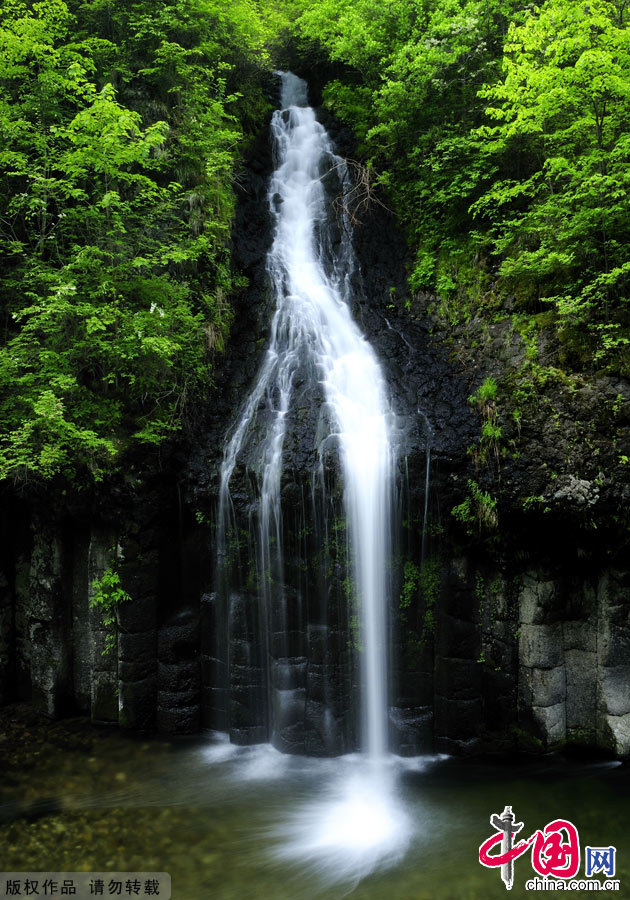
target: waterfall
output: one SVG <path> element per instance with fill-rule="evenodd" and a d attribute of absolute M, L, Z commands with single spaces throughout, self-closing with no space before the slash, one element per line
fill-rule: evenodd
<path fill-rule="evenodd" d="M 255 383 L 226 446 L 222 465 L 219 510 L 219 554 L 225 554 L 225 537 L 231 513 L 230 483 L 241 454 L 259 423 L 255 462 L 261 484 L 257 516 L 257 564 L 262 576 L 259 593 L 264 668 L 270 671 L 269 646 L 272 617 L 277 631 L 286 612 L 284 593 L 283 528 L 281 501 L 283 458 L 288 418 L 300 368 L 322 387 L 328 433 L 319 436 L 320 465 L 324 451 L 336 447 L 343 483 L 343 500 L 347 521 L 353 587 L 359 610 L 361 660 L 362 748 L 374 760 L 387 754 L 388 706 L 387 652 L 392 495 L 395 454 L 392 438 L 394 419 L 383 374 L 376 355 L 353 318 L 350 307 L 353 258 L 349 217 L 341 210 L 340 240 L 332 241 L 330 234 L 334 213 L 323 183 L 323 175 L 333 172 L 342 196 L 351 186 L 345 162 L 335 154 L 330 137 L 307 103 L 307 83 L 290 73 L 279 73 L 282 85 L 281 108 L 274 113 L 271 126 L 276 168 L 269 187 L 269 203 L 276 226 L 266 268 L 276 300 L 269 343 Z M 278 703 L 270 700 L 272 734 Z M 277 595 L 272 596 L 273 585 L 280 585 Z"/>

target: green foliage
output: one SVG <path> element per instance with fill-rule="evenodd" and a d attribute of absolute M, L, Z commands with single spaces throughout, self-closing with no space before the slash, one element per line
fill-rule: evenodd
<path fill-rule="evenodd" d="M 492 123 L 477 130 L 476 135 L 485 140 L 485 153 L 498 162 L 510 157 L 520 165 L 502 168 L 502 176 L 474 203 L 474 213 L 491 223 L 494 252 L 502 259 L 500 271 L 509 286 L 524 298 L 553 304 L 566 328 L 583 323 L 591 337 L 595 360 L 610 359 L 628 344 L 624 310 L 630 269 L 626 256 L 630 230 L 628 158 L 629 151 L 630 45 L 626 4 L 609 0 L 581 2 L 547 0 L 540 10 L 511 25 L 505 44 L 501 80 L 479 92 L 490 104 L 485 113 Z"/>
<path fill-rule="evenodd" d="M 441 588 L 443 565 L 440 555 L 432 555 L 423 560 L 420 566 L 410 560 L 406 561 L 403 568 L 403 581 L 399 606 L 408 665 L 419 666 L 423 650 L 435 631 L 435 609 Z M 415 604 L 420 601 L 422 612 L 422 619 L 419 626 L 411 623 L 416 617 Z"/>
<path fill-rule="evenodd" d="M 348 649 L 358 653 L 362 653 L 364 649 L 361 639 L 361 623 L 359 615 L 355 612 L 349 616 L 350 639 L 347 643 L 347 647 Z"/>
<path fill-rule="evenodd" d="M 520 750 L 527 753 L 541 753 L 546 749 L 541 739 L 534 735 L 516 726 L 512 726 L 511 731 L 515 745 Z"/>
<path fill-rule="evenodd" d="M 231 295 L 245 283 L 231 267 L 230 234 L 241 145 L 262 126 L 268 107 L 261 84 L 273 66 L 273 49 L 292 37 L 304 59 L 329 57 L 337 75 L 324 89 L 325 104 L 355 129 L 367 179 L 385 191 L 406 229 L 413 256 L 410 274 L 412 290 L 437 292 L 436 313 L 451 325 L 482 315 L 510 315 L 523 339 L 529 376 L 517 390 L 531 395 L 559 371 L 539 365 L 540 314 L 559 336 L 559 365 L 630 369 L 628 291 L 630 271 L 630 9 L 624 0 L 544 0 L 538 8 L 521 0 L 286 0 L 281 4 L 251 0 L 175 0 L 116 3 L 106 0 L 8 1 L 0 9 L 0 476 L 20 482 L 64 477 L 83 487 L 123 467 L 127 449 L 158 444 L 185 423 L 192 402 L 211 386 L 213 357 L 223 350 L 231 322 Z M 493 412 L 492 378 L 471 398 L 483 416 L 479 458 L 498 457 L 503 429 Z M 519 429 L 524 401 L 515 395 L 514 421 Z"/>
<path fill-rule="evenodd" d="M 405 562 L 403 572 L 403 582 L 401 595 L 399 605 L 401 609 L 409 609 L 416 594 L 420 583 L 421 573 L 419 567 L 413 562 L 409 560 Z"/>
<path fill-rule="evenodd" d="M 212 354 L 221 350 L 231 321 L 228 294 L 242 283 L 230 269 L 229 233 L 234 207 L 233 179 L 244 123 L 257 127 L 265 110 L 258 81 L 268 31 L 255 3 L 245 0 L 226 5 L 217 0 L 122 4 L 55 0 L 31 5 L 15 0 L 0 10 L 0 388 L 0 477 L 22 481 L 64 476 L 80 484 L 101 479 L 120 463 L 121 453 L 134 443 L 156 444 L 180 426 L 192 398 L 210 384 Z"/>
<path fill-rule="evenodd" d="M 109 566 L 102 576 L 92 582 L 89 606 L 99 610 L 102 615 L 103 623 L 106 629 L 105 646 L 102 655 L 108 655 L 117 647 L 117 621 L 116 614 L 117 610 L 122 603 L 131 601 L 130 595 L 122 589 L 119 574 Z"/>
<path fill-rule="evenodd" d="M 496 400 L 498 387 L 496 381 L 493 377 L 487 377 L 475 393 L 468 397 L 468 401 L 471 406 L 475 406 L 481 411 L 489 404 Z"/>
<path fill-rule="evenodd" d="M 494 457 L 498 466 L 501 452 L 500 442 L 503 434 L 502 428 L 498 423 L 498 412 L 496 403 L 498 388 L 496 380 L 492 377 L 487 377 L 474 394 L 470 395 L 468 399 L 469 405 L 476 407 L 482 418 L 482 424 L 481 433 L 478 445 L 471 447 L 469 451 L 474 457 L 477 464 L 488 462 L 490 455 Z"/>
<path fill-rule="evenodd" d="M 459 253 L 463 236 L 467 244 L 473 223 L 467 210 L 492 172 L 486 169 L 479 138 L 471 136 L 471 128 L 483 122 L 483 106 L 477 95 L 480 84 L 496 78 L 499 70 L 500 49 L 508 18 L 521 4 L 507 0 L 459 0 L 447 3 L 423 0 L 397 0 L 386 4 L 345 0 L 305 0 L 298 26 L 300 33 L 322 43 L 332 58 L 353 67 L 345 79 L 328 85 L 325 101 L 354 127 L 362 143 L 361 148 L 380 173 L 380 183 L 388 190 L 407 228 L 413 249 L 417 254 L 411 284 L 417 290 L 439 286 L 441 295 L 454 292 L 458 285 L 458 266 L 440 265 L 439 256 Z"/>
<path fill-rule="evenodd" d="M 502 429 L 492 421 L 487 421 L 482 425 L 481 442 L 496 446 L 502 434 Z"/>
<path fill-rule="evenodd" d="M 433 555 L 423 561 L 420 572 L 420 585 L 424 606 L 421 641 L 425 643 L 428 638 L 434 634 L 435 628 L 435 609 L 441 588 L 442 574 L 442 558 L 438 555 Z"/>
<path fill-rule="evenodd" d="M 438 313 L 451 324 L 472 318 L 485 305 L 495 303 L 494 291 L 513 296 L 528 315 L 550 305 L 570 364 L 627 368 L 630 337 L 628 306 L 630 222 L 630 43 L 628 23 L 630 8 L 624 0 L 546 0 L 538 7 L 516 0 L 397 0 L 383 5 L 369 0 L 302 0 L 296 28 L 303 39 L 318 40 L 332 59 L 346 64 L 345 74 L 327 86 L 324 97 L 331 108 L 355 128 L 361 148 L 406 225 L 415 260 L 411 273 L 412 289 L 438 291 Z"/>
<path fill-rule="evenodd" d="M 468 495 L 463 502 L 452 509 L 451 513 L 459 523 L 463 525 L 469 535 L 480 534 L 484 531 L 494 532 L 498 525 L 497 499 L 492 497 L 488 492 L 482 490 L 478 484 L 472 478 L 468 483 Z"/>
<path fill-rule="evenodd" d="M 521 501 L 523 509 L 526 511 L 539 508 L 544 501 L 543 495 L 532 495 L 527 497 L 526 497 Z"/>
<path fill-rule="evenodd" d="M 348 622 L 350 635 L 350 638 L 347 644 L 347 648 L 358 653 L 363 653 L 364 649 L 362 641 L 362 637 L 361 618 L 359 612 L 359 602 L 356 582 L 351 575 L 347 575 L 341 582 L 341 586 L 349 612 Z M 341 519 L 340 530 L 345 528 L 345 523 Z"/>

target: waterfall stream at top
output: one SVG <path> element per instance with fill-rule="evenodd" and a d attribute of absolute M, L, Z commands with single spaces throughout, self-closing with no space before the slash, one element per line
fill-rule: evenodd
<path fill-rule="evenodd" d="M 344 201 L 352 185 L 345 162 L 334 153 L 332 141 L 307 102 L 307 83 L 290 73 L 281 73 L 281 107 L 272 118 L 275 169 L 268 192 L 275 229 L 266 267 L 276 302 L 268 347 L 253 386 L 225 449 L 221 471 L 219 514 L 219 570 L 236 545 L 241 569 L 244 555 L 255 560 L 256 575 L 242 579 L 243 593 L 235 593 L 230 574 L 222 590 L 226 636 L 217 652 L 227 673 L 227 727 L 241 736 L 233 721 L 243 708 L 243 683 L 262 670 L 263 686 L 257 701 L 267 719 L 247 732 L 247 744 L 266 735 L 277 748 L 308 752 L 313 731 L 321 733 L 322 749 L 314 755 L 332 755 L 354 749 L 352 738 L 334 744 L 335 727 L 353 731 L 357 715 L 341 711 L 339 695 L 343 661 L 359 658 L 360 723 L 356 737 L 362 752 L 352 774 L 325 804 L 306 811 L 290 826 L 283 852 L 307 858 L 336 853 L 336 870 L 352 876 L 384 855 L 398 854 L 404 847 L 405 816 L 394 814 L 386 773 L 388 746 L 388 647 L 395 453 L 395 418 L 378 358 L 353 318 L 351 308 L 354 263 L 351 226 Z M 312 518 L 324 520 L 318 529 L 301 520 L 303 532 L 320 531 L 309 555 L 316 559 L 323 543 L 336 548 L 318 582 L 317 592 L 324 595 L 303 611 L 303 593 L 289 584 L 286 544 L 292 539 L 283 498 L 283 467 L 293 407 L 305 386 L 319 393 L 320 410 L 313 436 Z M 335 530 L 341 526 L 325 516 L 328 503 L 325 469 L 332 457 L 344 521 L 345 565 L 345 603 L 348 626 L 335 625 L 343 639 L 337 652 L 329 602 L 330 578 L 343 556 Z M 231 487 L 244 457 L 245 485 L 257 482 L 250 508 L 246 547 L 240 548 Z M 255 609 L 241 598 L 255 584 Z M 334 180 L 335 203 L 324 182 Z M 352 684 L 348 692 L 352 704 L 357 692 Z M 295 636 L 300 629 L 307 637 L 302 643 Z M 311 622 L 313 608 L 320 611 Z"/>
<path fill-rule="evenodd" d="M 376 355 L 353 320 L 347 299 L 353 262 L 349 222 L 345 221 L 340 244 L 328 264 L 325 227 L 329 211 L 321 176 L 326 164 L 336 169 L 342 190 L 350 184 L 344 162 L 334 155 L 331 140 L 307 103 L 307 84 L 289 72 L 282 74 L 282 109 L 275 112 L 272 127 L 277 165 L 268 191 L 277 226 L 267 265 L 277 304 L 271 328 L 271 339 L 257 380 L 226 449 L 221 474 L 221 518 L 225 518 L 230 481 L 239 453 L 262 403 L 268 414 L 267 434 L 261 446 L 260 541 L 261 568 L 268 573 L 282 567 L 282 522 L 280 492 L 286 424 L 299 365 L 307 358 L 313 363 L 312 374 L 323 384 L 332 437 L 337 441 L 343 477 L 350 550 L 360 620 L 362 716 L 362 748 L 375 759 L 387 751 L 387 568 L 390 550 L 390 515 L 394 453 L 390 436 L 392 414 L 385 383 Z M 269 596 L 262 596 L 262 619 L 269 627 Z"/>

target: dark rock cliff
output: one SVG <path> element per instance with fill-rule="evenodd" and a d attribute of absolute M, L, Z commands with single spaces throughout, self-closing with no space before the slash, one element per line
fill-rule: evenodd
<path fill-rule="evenodd" d="M 476 322 L 447 332 L 427 314 L 435 298 L 410 298 L 405 279 L 405 246 L 390 213 L 373 205 L 355 227 L 355 314 L 384 364 L 404 436 L 405 460 L 401 468 L 400 578 L 394 603 L 395 675 L 391 730 L 393 743 L 405 754 L 433 748 L 457 752 L 539 750 L 572 744 L 630 755 L 630 568 L 627 561 L 628 439 L 629 386 L 609 377 L 587 379 L 577 392 L 556 383 L 525 419 L 504 421 L 502 448 L 482 459 L 468 448 L 478 446 L 483 417 L 467 398 L 489 374 L 502 379 L 527 351 L 520 336 Z M 70 504 L 62 497 L 24 502 L 8 496 L 2 519 L 3 549 L 0 570 L 0 702 L 27 698 L 52 717 L 76 711 L 135 730 L 192 733 L 203 727 L 230 728 L 236 741 L 266 740 L 265 673 L 257 640 L 255 602 L 243 592 L 232 603 L 235 670 L 229 671 L 216 639 L 226 628 L 214 592 L 215 523 L 220 464 L 225 437 L 254 378 L 265 347 L 273 305 L 264 265 L 271 238 L 266 186 L 273 162 L 266 132 L 250 148 L 240 191 L 234 234 L 234 259 L 250 283 L 235 302 L 235 321 L 227 352 L 217 364 L 214 390 L 183 441 L 150 460 L 132 460 L 127 478 L 108 493 Z M 340 616 L 325 641 L 321 627 L 292 621 L 288 663 L 275 676 L 293 699 L 282 715 L 282 749 L 311 753 L 342 752 L 356 743 L 356 683 L 346 658 L 350 635 Z M 296 585 L 302 577 L 314 592 L 318 574 L 309 570 L 314 547 L 300 534 L 299 497 L 307 481 L 312 448 L 305 443 L 316 399 L 310 396 L 286 450 L 284 507 L 288 526 L 287 564 Z M 110 653 L 101 611 L 91 605 L 93 585 L 115 561 L 123 589 L 133 598 L 119 606 L 116 646 Z M 326 123 L 343 154 L 352 156 L 352 137 L 327 118 Z M 335 716 L 334 740 L 328 744 L 320 727 L 324 698 Z M 252 494 L 236 489 L 233 500 L 246 517 Z M 451 511 L 468 499 L 469 523 L 458 522 Z M 340 570 L 332 610 L 344 606 Z M 541 341 L 540 354 L 550 360 L 558 349 Z M 471 481 L 488 501 L 470 498 Z M 429 462 L 429 496 L 424 495 Z"/>

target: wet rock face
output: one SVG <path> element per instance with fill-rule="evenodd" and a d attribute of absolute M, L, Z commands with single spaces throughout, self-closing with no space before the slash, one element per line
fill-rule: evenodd
<path fill-rule="evenodd" d="M 7 576 L 0 572 L 0 705 L 7 703 L 11 697 L 11 684 L 13 672 L 14 639 L 13 624 L 13 611 L 12 596 Z"/>
<path fill-rule="evenodd" d="M 406 248 L 392 215 L 383 207 L 371 206 L 359 218 L 353 232 L 353 244 L 358 263 L 353 279 L 354 314 L 386 370 L 411 481 L 423 487 L 426 444 L 430 443 L 434 459 L 433 474 L 434 487 L 447 502 L 455 493 L 468 447 L 480 432 L 477 417 L 468 404 L 469 381 L 455 371 L 446 351 L 431 340 L 429 319 L 412 317 L 403 304 L 408 292 L 405 275 Z M 187 472 L 191 503 L 209 507 L 218 490 L 218 473 L 225 440 L 254 381 L 267 344 L 275 303 L 265 265 L 273 237 L 268 188 L 273 163 L 269 133 L 265 129 L 251 151 L 241 179 L 233 240 L 234 263 L 248 276 L 248 290 L 235 299 L 235 318 L 227 351 L 216 363 L 217 391 L 210 406 L 201 410 L 192 436 Z M 312 468 L 318 417 L 322 414 L 323 393 L 312 373 L 306 369 L 298 375 L 284 455 L 284 469 L 303 475 Z M 351 134 L 322 111 L 318 112 L 342 156 L 352 156 L 354 142 Z M 339 172 L 326 172 L 331 196 L 339 192 Z M 326 240 L 341 240 L 333 226 Z M 342 228 L 341 214 L 331 219 Z"/>
<path fill-rule="evenodd" d="M 228 603 L 228 621 L 226 631 L 216 636 L 219 642 L 226 642 L 229 634 L 228 661 L 227 719 L 231 740 L 238 744 L 253 744 L 268 740 L 266 674 L 263 662 L 264 649 L 258 638 L 260 609 L 255 595 L 241 595 L 232 591 Z"/>
<path fill-rule="evenodd" d="M 216 627 L 219 641 L 202 637 L 202 714 L 204 723 L 229 729 L 233 740 L 244 743 L 268 738 L 270 722 L 276 745 L 287 752 L 338 753 L 357 747 L 357 680 L 352 661 L 349 598 L 344 592 L 347 570 L 340 565 L 337 580 L 310 570 L 313 559 L 322 547 L 299 545 L 292 537 L 313 515 L 303 500 L 312 496 L 317 459 L 317 435 L 324 430 L 325 405 L 318 375 L 305 364 L 296 376 L 283 453 L 284 581 L 294 593 L 287 602 L 301 612 L 293 627 L 277 627 L 278 643 L 263 654 L 260 645 L 260 602 L 252 593 L 246 572 L 233 570 L 228 583 L 235 593 L 217 600 L 213 593 L 217 584 L 210 578 L 203 582 L 202 633 Z M 427 441 L 434 455 L 434 489 L 446 497 L 452 492 L 450 473 L 454 461 L 464 454 L 477 426 L 466 400 L 465 386 L 453 373 L 444 353 L 432 345 L 426 323 L 411 321 L 399 304 L 404 294 L 404 246 L 389 214 L 381 208 L 355 230 L 354 241 L 360 264 L 352 279 L 356 318 L 384 364 L 398 418 L 401 446 L 400 481 L 424 486 Z M 203 511 L 209 520 L 215 515 L 221 459 L 226 438 L 255 379 L 266 344 L 274 305 L 264 268 L 271 240 L 266 179 L 261 174 L 273 168 L 268 144 L 262 138 L 244 177 L 235 236 L 234 255 L 248 275 L 251 288 L 238 306 L 231 344 L 217 374 L 219 389 L 214 407 L 198 422 L 188 472 L 188 503 Z M 432 667 L 426 653 L 422 671 L 402 669 L 396 674 L 401 683 L 391 727 L 394 743 L 408 753 L 426 743 L 431 727 L 431 713 L 423 678 Z M 233 512 L 241 532 L 252 534 L 259 492 L 253 467 L 258 455 L 255 431 L 231 480 Z M 332 253 L 341 239 L 342 215 L 320 237 Z M 339 191 L 339 172 L 329 165 L 321 175 L 332 202 Z M 324 462 L 331 482 L 338 481 L 338 462 L 333 446 Z M 333 136 L 344 153 L 351 137 L 337 128 Z M 259 437 L 265 436 L 265 414 L 258 412 Z M 256 536 L 250 537 L 247 554 L 256 557 Z M 280 633 L 289 634 L 287 646 L 280 640 Z M 414 721 L 421 735 L 413 737 Z M 319 521 L 320 536 L 327 530 Z M 224 635 L 232 635 L 226 647 Z"/>
<path fill-rule="evenodd" d="M 222 541 L 225 549 L 215 583 L 217 590 L 202 596 L 202 667 L 203 721 L 207 726 L 228 731 L 233 742 L 245 745 L 270 740 L 282 752 L 322 756 L 339 754 L 356 747 L 356 680 L 349 646 L 352 640 L 347 593 L 347 567 L 340 562 L 346 546 L 345 525 L 337 507 L 328 516 L 313 509 L 311 483 L 298 484 L 296 472 L 288 472 L 282 496 L 283 541 L 281 559 L 273 551 L 264 563 L 261 554 L 258 489 L 252 472 L 251 497 L 243 484 L 233 494 L 233 519 Z"/>
<path fill-rule="evenodd" d="M 599 742 L 626 756 L 630 755 L 630 584 L 627 573 L 610 571 L 600 583 L 597 598 L 598 627 L 597 632 L 597 677 L 595 701 L 597 710 L 597 726 Z M 575 677 L 577 685 L 581 673 L 576 673 Z"/>
<path fill-rule="evenodd" d="M 30 664 L 33 701 L 37 709 L 53 718 L 65 713 L 68 700 L 70 674 L 69 647 L 69 614 L 64 602 L 62 581 L 63 577 L 63 550 L 61 538 L 47 523 L 39 523 L 35 533 L 30 563 L 28 596 L 23 597 L 22 620 L 25 631 L 25 637 L 30 649 Z"/>
<path fill-rule="evenodd" d="M 10 511 L 15 530 L 10 553 L 0 559 L 12 620 L 6 701 L 30 700 L 37 710 L 53 718 L 81 713 L 90 716 L 94 722 L 114 723 L 138 731 L 155 731 L 157 700 L 157 628 L 168 616 L 168 587 L 177 571 L 169 554 L 167 537 L 174 515 L 167 484 L 162 481 L 148 489 L 149 475 L 144 483 L 138 478 L 124 494 L 124 505 L 117 506 L 113 495 L 95 505 L 48 504 L 46 517 L 24 505 Z M 120 593 L 132 597 L 107 611 L 95 599 L 104 596 L 99 586 L 106 571 L 114 570 L 120 575 Z"/>
<path fill-rule="evenodd" d="M 233 263 L 248 279 L 248 289 L 234 298 L 234 319 L 226 352 L 215 360 L 217 390 L 213 394 L 211 402 L 199 409 L 189 437 L 190 451 L 186 462 L 184 475 L 193 496 L 192 505 L 209 507 L 218 492 L 219 468 L 226 436 L 248 394 L 257 372 L 267 344 L 274 303 L 266 269 L 266 256 L 272 241 L 272 220 L 268 199 L 269 177 L 273 167 L 271 143 L 268 124 L 250 149 L 247 164 L 239 180 L 238 201 L 232 239 Z"/>
<path fill-rule="evenodd" d="M 240 184 L 234 236 L 234 257 L 250 284 L 235 301 L 235 319 L 228 350 L 216 364 L 216 390 L 195 419 L 186 453 L 168 463 L 179 491 L 175 502 L 162 483 L 149 490 L 149 472 L 108 523 L 94 509 L 63 518 L 26 516 L 24 534 L 9 542 L 13 519 L 4 522 L 9 553 L 0 556 L 0 703 L 27 696 L 50 717 L 77 710 L 133 730 L 190 733 L 206 727 L 228 732 L 235 743 L 248 744 L 271 739 L 284 752 L 332 755 L 357 747 L 359 696 L 351 605 L 344 561 L 338 471 L 334 447 L 323 461 L 332 505 L 313 514 L 311 503 L 315 440 L 325 414 L 321 387 L 306 368 L 298 373 L 286 444 L 282 490 L 287 594 L 282 608 L 275 593 L 270 610 L 277 620 L 267 649 L 260 644 L 260 595 L 250 541 L 260 488 L 245 465 L 235 471 L 232 496 L 243 542 L 240 568 L 231 562 L 229 602 L 217 599 L 214 568 L 219 471 L 225 439 L 254 380 L 266 345 L 274 304 L 264 267 L 272 236 L 267 190 L 273 162 L 266 129 L 253 147 Z M 384 364 L 401 432 L 399 565 L 412 564 L 407 596 L 400 576 L 394 587 L 391 613 L 393 657 L 390 740 L 399 753 L 541 750 L 571 744 L 601 748 L 630 757 L 630 581 L 625 565 L 614 568 L 604 552 L 584 560 L 584 543 L 576 551 L 575 523 L 610 513 L 625 498 L 623 484 L 615 496 L 615 478 L 598 474 L 605 445 L 581 446 L 579 428 L 566 417 L 561 428 L 541 410 L 522 457 L 502 463 L 500 488 L 507 498 L 538 497 L 553 510 L 546 518 L 503 517 L 500 549 L 454 533 L 451 508 L 462 500 L 469 478 L 484 480 L 465 451 L 479 437 L 479 416 L 466 400 L 482 376 L 475 359 L 455 364 L 444 347 L 434 340 L 428 318 L 405 309 L 405 247 L 388 212 L 375 206 L 355 228 L 354 314 Z M 119 608 L 116 648 L 108 654 L 101 612 L 91 607 L 92 585 L 109 566 L 113 544 L 119 544 L 122 585 L 134 601 Z M 525 351 L 498 323 L 492 334 L 496 355 L 518 366 Z M 598 395 L 587 386 L 571 399 L 576 419 L 598 409 Z M 325 123 L 343 154 L 353 155 L 351 135 L 327 119 Z M 428 533 L 423 535 L 427 446 L 431 449 Z M 610 380 L 599 385 L 612 405 L 625 388 Z M 570 444 L 576 457 L 574 471 L 559 471 Z M 616 425 L 628 429 L 627 407 L 618 403 Z M 323 172 L 331 193 L 335 191 L 335 173 Z M 326 552 L 321 554 L 322 534 L 328 534 Z"/>
<path fill-rule="evenodd" d="M 460 608 L 472 611 L 475 629 L 467 628 L 448 614 L 448 599 L 441 608 L 436 645 L 436 692 L 435 699 L 436 739 L 439 749 L 463 751 L 516 748 L 532 751 L 575 745 L 598 747 L 626 758 L 630 751 L 627 729 L 630 706 L 630 598 L 628 574 L 606 569 L 593 580 L 535 569 L 512 573 L 508 579 L 498 570 L 479 569 L 467 559 L 455 561 L 450 571 L 458 586 L 452 594 L 460 594 Z"/>
<path fill-rule="evenodd" d="M 201 717 L 201 676 L 199 659 L 200 631 L 198 610 L 191 609 L 181 611 L 162 625 L 158 634 L 157 718 L 157 724 L 160 731 L 172 734 L 191 734 L 199 732 Z"/>
<path fill-rule="evenodd" d="M 410 609 L 401 621 L 396 586 L 393 601 L 395 665 L 390 730 L 392 744 L 405 754 L 436 747 L 449 752 L 473 752 L 483 749 L 538 749 L 568 742 L 611 747 L 616 753 L 627 753 L 623 669 L 607 664 L 595 635 L 608 627 L 619 659 L 625 659 L 619 631 L 601 624 L 627 607 L 627 594 L 617 592 L 614 610 L 589 600 L 592 583 L 599 598 L 607 577 L 600 563 L 567 586 L 571 569 L 565 550 L 558 572 L 536 566 L 536 541 L 528 548 L 519 524 L 507 562 L 491 563 L 473 541 L 465 548 L 452 535 L 451 508 L 462 499 L 468 479 L 479 478 L 466 451 L 479 437 L 479 418 L 467 399 L 480 374 L 460 369 L 432 336 L 430 319 L 406 310 L 405 246 L 388 212 L 373 206 L 355 227 L 353 241 L 359 264 L 354 276 L 355 315 L 384 365 L 396 409 L 405 459 L 401 506 L 418 527 L 425 501 L 426 447 L 431 447 L 430 524 L 443 534 L 427 541 L 441 559 L 440 584 L 428 610 L 423 586 L 416 585 Z M 232 651 L 241 661 L 232 672 L 228 648 L 203 650 L 203 721 L 232 730 L 233 739 L 244 742 L 269 738 L 263 722 L 274 721 L 277 745 L 286 752 L 335 753 L 356 745 L 357 688 L 343 653 L 352 639 L 346 624 L 331 636 L 328 625 L 295 626 L 290 649 L 273 648 L 269 672 L 265 670 L 253 635 L 255 612 L 252 608 L 249 625 L 239 616 Z M 270 242 L 265 166 L 271 171 L 269 148 L 262 140 L 246 178 L 234 249 L 253 286 L 238 311 L 234 338 L 218 378 L 220 396 L 210 418 L 200 425 L 189 470 L 189 502 L 211 514 L 218 487 L 218 473 L 225 437 L 259 368 L 274 304 L 265 284 L 265 260 Z M 299 494 L 309 490 L 321 396 L 307 370 L 299 376 L 284 455 L 287 522 Z M 596 480 L 569 475 L 554 481 L 555 503 L 569 515 L 592 509 L 602 497 Z M 537 490 L 519 461 L 505 466 L 501 479 L 508 492 L 529 495 Z M 245 522 L 256 503 L 244 473 L 236 471 L 232 497 Z M 495 351 L 522 363 L 523 347 L 496 327 Z M 353 155 L 351 135 L 324 114 L 324 122 L 342 155 Z M 226 633 L 214 600 L 201 631 Z M 417 534 L 403 554 L 421 567 L 423 553 Z M 309 552 L 292 546 L 295 569 L 308 565 Z M 334 172 L 321 173 L 332 195 L 336 189 Z M 321 648 L 329 641 L 339 648 L 325 658 Z M 532 454 L 546 453 L 544 442 Z M 568 593 L 583 599 L 567 601 Z M 322 589 L 313 581 L 310 592 Z M 300 581 L 289 573 L 288 583 Z"/>

